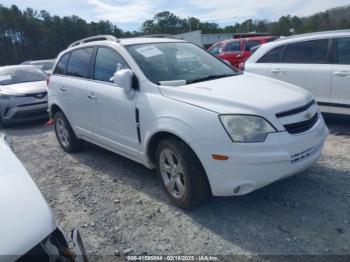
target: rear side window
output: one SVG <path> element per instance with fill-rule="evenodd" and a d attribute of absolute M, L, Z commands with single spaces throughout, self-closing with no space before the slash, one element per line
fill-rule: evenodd
<path fill-rule="evenodd" d="M 69 55 L 69 53 L 68 53 L 61 57 L 61 58 L 56 67 L 54 71 L 54 74 L 57 74 L 64 75 L 66 70 L 66 66 L 68 61 Z"/>
<path fill-rule="evenodd" d="M 79 49 L 71 52 L 71 54 L 68 62 L 67 71 L 66 75 L 84 78 L 88 78 L 89 74 L 90 64 L 90 60 L 93 49 L 94 48 L 85 48 L 83 49 Z"/>
<path fill-rule="evenodd" d="M 219 44 L 213 47 L 213 48 L 209 50 L 210 53 L 214 55 L 218 55 L 222 52 L 221 51 L 223 45 L 221 44 Z"/>
<path fill-rule="evenodd" d="M 344 65 L 350 65 L 350 38 L 340 38 L 342 39 L 337 39 L 337 43 L 338 59 L 338 63 Z"/>
<path fill-rule="evenodd" d="M 231 52 L 240 51 L 240 41 L 231 41 L 233 42 L 229 42 L 224 48 L 224 51 L 227 52 Z"/>
<path fill-rule="evenodd" d="M 252 41 L 247 41 L 245 47 L 245 51 L 251 51 L 252 48 L 256 46 L 261 45 L 261 42 L 260 41 L 250 40 Z"/>
<path fill-rule="evenodd" d="M 114 75 L 117 69 L 119 63 L 122 68 L 128 68 L 128 67 L 125 62 L 122 58 L 117 52 L 112 50 L 108 48 L 98 48 L 97 55 L 96 53 L 96 58 L 94 72 L 94 77 L 92 77 L 96 80 L 107 82 L 113 82 L 109 79 Z"/>
<path fill-rule="evenodd" d="M 318 40 L 296 43 L 288 45 L 284 52 L 284 56 L 283 61 L 285 63 L 290 63 L 313 64 L 328 64 L 328 39 L 323 40 Z"/>
<path fill-rule="evenodd" d="M 278 63 L 280 62 L 281 52 L 283 51 L 284 47 L 285 46 L 280 46 L 273 49 L 266 54 L 261 58 L 259 59 L 258 63 Z"/>

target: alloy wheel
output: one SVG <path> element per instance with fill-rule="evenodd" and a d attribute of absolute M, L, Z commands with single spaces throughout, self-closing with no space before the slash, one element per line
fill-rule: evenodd
<path fill-rule="evenodd" d="M 172 150 L 168 149 L 163 149 L 160 154 L 159 161 L 160 170 L 162 179 L 167 190 L 174 198 L 181 199 L 184 195 L 186 191 L 186 185 L 184 175 L 183 166 L 176 155 Z"/>

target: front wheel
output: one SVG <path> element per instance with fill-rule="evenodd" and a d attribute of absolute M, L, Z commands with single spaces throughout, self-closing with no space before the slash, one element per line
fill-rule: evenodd
<path fill-rule="evenodd" d="M 54 117 L 55 121 L 55 130 L 56 136 L 60 144 L 64 151 L 71 153 L 76 152 L 80 150 L 83 144 L 83 141 L 77 138 L 72 128 L 64 114 L 61 112 L 57 112 Z"/>
<path fill-rule="evenodd" d="M 157 148 L 156 156 L 157 164 L 157 173 L 167 194 L 174 204 L 175 204 L 181 208 L 191 208 L 200 204 L 210 195 L 210 187 L 204 170 L 200 162 L 192 150 L 185 143 L 178 139 L 174 138 L 170 138 L 160 142 Z"/>

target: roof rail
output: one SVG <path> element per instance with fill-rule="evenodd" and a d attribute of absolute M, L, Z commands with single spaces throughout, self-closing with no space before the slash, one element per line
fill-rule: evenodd
<path fill-rule="evenodd" d="M 176 39 L 180 39 L 181 41 L 181 38 L 175 35 L 167 34 L 152 34 L 150 35 L 146 35 L 138 36 L 138 38 L 163 38 Z"/>
<path fill-rule="evenodd" d="M 69 48 L 81 45 L 87 43 L 97 41 L 107 41 L 120 42 L 120 40 L 114 36 L 110 35 L 96 35 L 98 36 L 94 36 L 82 39 L 72 43 L 73 44 L 70 44 L 68 48 Z"/>

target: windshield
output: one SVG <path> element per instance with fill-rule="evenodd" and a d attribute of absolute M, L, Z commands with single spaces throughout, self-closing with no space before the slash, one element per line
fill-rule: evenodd
<path fill-rule="evenodd" d="M 161 84 L 161 82 L 176 81 L 186 81 L 186 83 L 192 83 L 223 77 L 235 75 L 239 74 L 239 72 L 230 67 L 196 45 L 189 43 L 160 43 L 144 44 L 127 46 L 126 48 L 133 57 L 149 80 L 156 84 Z"/>
<path fill-rule="evenodd" d="M 34 66 L 18 66 L 14 67 L 6 67 L 0 68 L 0 85 L 9 85 L 27 82 L 31 82 L 42 81 L 46 80 L 47 78 L 46 74 L 41 70 L 37 68 Z"/>

